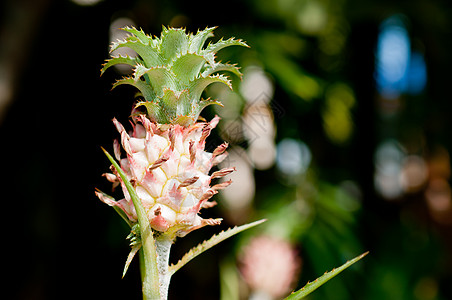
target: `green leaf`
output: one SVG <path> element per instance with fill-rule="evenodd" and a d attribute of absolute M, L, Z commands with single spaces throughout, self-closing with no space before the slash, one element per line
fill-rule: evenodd
<path fill-rule="evenodd" d="M 127 258 L 123 271 L 122 278 L 123 276 L 123 279 L 126 274 L 129 266 L 137 252 L 141 249 L 141 243 L 139 244 L 133 245 L 131 250 Z"/>
<path fill-rule="evenodd" d="M 159 104 L 165 107 L 166 111 L 171 114 L 176 113 L 180 95 L 176 95 L 178 93 L 170 89 L 165 89 L 164 92 L 163 96 L 159 98 Z"/>
<path fill-rule="evenodd" d="M 222 49 L 226 47 L 233 46 L 240 46 L 249 47 L 246 43 L 241 40 L 236 40 L 233 38 L 231 38 L 227 40 L 220 39 L 218 42 L 211 44 L 209 44 L 203 52 L 210 52 L 215 53 Z"/>
<path fill-rule="evenodd" d="M 203 46 L 205 42 L 209 37 L 213 37 L 214 36 L 212 32 L 217 28 L 215 27 L 212 27 L 208 28 L 204 29 L 206 30 L 200 31 L 198 30 L 197 34 L 195 35 L 190 36 L 189 47 L 189 51 L 192 52 L 199 53 Z"/>
<path fill-rule="evenodd" d="M 167 62 L 171 62 L 178 54 L 183 54 L 187 53 L 188 49 L 188 37 L 186 34 L 184 29 L 176 28 L 170 28 L 166 29 L 164 26 L 162 33 L 161 40 L 160 51 L 162 55 Z"/>
<path fill-rule="evenodd" d="M 223 231 L 218 234 L 213 236 L 208 240 L 203 242 L 197 246 L 193 248 L 182 257 L 176 264 L 169 267 L 169 271 L 171 275 L 173 274 L 182 267 L 190 261 L 202 253 L 223 241 L 230 237 L 234 236 L 236 234 L 253 227 L 258 225 L 266 221 L 265 219 L 257 221 L 237 227 L 231 228 L 225 231 Z"/>
<path fill-rule="evenodd" d="M 220 278 L 220 300 L 240 300 L 240 277 L 236 263 L 235 259 L 228 258 L 220 262 L 219 266 Z"/>
<path fill-rule="evenodd" d="M 199 104 L 196 109 L 197 111 L 197 115 L 193 117 L 196 119 L 204 108 L 208 106 L 213 104 L 218 105 L 222 107 L 223 107 L 223 104 L 220 102 L 216 100 L 212 100 L 209 99 L 205 100 L 201 100 L 199 103 Z"/>
<path fill-rule="evenodd" d="M 113 85 L 112 89 L 116 88 L 117 86 L 125 84 L 134 86 L 135 87 L 139 90 L 145 99 L 146 101 L 150 101 L 154 100 L 155 96 L 155 94 L 151 86 L 149 85 L 144 81 L 138 80 L 134 80 L 136 79 L 129 77 L 127 77 L 116 81 Z"/>
<path fill-rule="evenodd" d="M 229 64 L 217 63 L 214 67 L 210 67 L 210 65 L 202 74 L 202 76 L 205 77 L 213 74 L 214 73 L 220 72 L 224 71 L 231 72 L 241 78 L 243 74 L 239 71 L 239 69 L 235 64 L 233 65 Z"/>
<path fill-rule="evenodd" d="M 207 86 L 213 83 L 218 82 L 226 84 L 228 87 L 232 89 L 232 87 L 230 81 L 225 76 L 221 75 L 215 75 L 217 76 L 200 77 L 191 82 L 189 87 L 191 98 L 197 101 L 200 99 L 202 93 Z"/>
<path fill-rule="evenodd" d="M 158 272 L 156 258 L 156 249 L 152 231 L 149 220 L 140 200 L 134 188 L 124 172 L 112 156 L 103 148 L 101 148 L 120 176 L 130 196 L 135 208 L 137 215 L 141 233 L 142 250 L 144 259 L 143 266 L 144 270 L 142 276 L 143 280 L 143 297 L 146 299 L 160 299 L 159 284 Z"/>
<path fill-rule="evenodd" d="M 164 67 L 154 67 L 143 71 L 142 75 L 147 74 L 148 76 L 149 82 L 153 89 L 155 93 L 158 97 L 162 97 L 163 95 L 164 88 L 175 90 L 179 90 L 179 86 L 177 83 L 175 76 L 171 71 Z"/>
<path fill-rule="evenodd" d="M 174 117 L 170 120 L 171 125 L 172 124 L 178 124 L 185 127 L 189 126 L 195 123 L 197 119 L 197 116 L 196 118 L 191 116 L 192 115 L 179 115 Z"/>
<path fill-rule="evenodd" d="M 152 39 L 152 38 L 144 33 L 143 30 L 138 30 L 134 27 L 129 27 L 125 26 L 127 27 L 122 28 L 122 30 L 130 33 L 137 37 L 141 43 L 142 43 L 145 45 L 149 45 Z"/>
<path fill-rule="evenodd" d="M 174 73 L 178 79 L 183 85 L 187 85 L 191 81 L 195 79 L 199 74 L 202 68 L 207 61 L 204 57 L 195 53 L 187 53 L 176 58 L 171 68 Z"/>
<path fill-rule="evenodd" d="M 164 89 L 164 95 L 160 99 L 159 104 L 161 104 L 166 112 L 171 115 L 188 115 L 191 109 L 191 105 L 189 97 L 189 90 L 184 90 L 180 92 L 175 91 L 168 89 Z"/>
<path fill-rule="evenodd" d="M 119 48 L 123 47 L 127 47 L 137 52 L 144 62 L 146 67 L 150 68 L 153 67 L 163 65 L 163 60 L 158 51 L 157 48 L 147 45 L 143 44 L 137 37 L 130 36 L 125 40 L 118 41 L 113 43 L 110 51 L 113 51 Z"/>
<path fill-rule="evenodd" d="M 305 297 L 311 293 L 344 270 L 361 259 L 370 252 L 365 252 L 359 256 L 347 262 L 338 268 L 334 269 L 331 271 L 326 273 L 314 281 L 312 282 L 308 282 L 304 287 L 288 296 L 285 300 L 294 300 L 301 299 Z"/>
<path fill-rule="evenodd" d="M 131 229 L 130 233 L 127 237 L 130 241 L 131 250 L 127 258 L 123 272 L 122 278 L 123 277 L 124 277 L 126 273 L 131 262 L 138 251 L 141 247 L 142 246 L 141 241 L 141 233 L 140 229 L 139 224 L 135 224 Z"/>
<path fill-rule="evenodd" d="M 304 70 L 293 60 L 279 54 L 271 52 L 266 54 L 268 58 L 265 60 L 267 69 L 271 72 L 282 86 L 285 89 L 307 101 L 310 101 L 321 96 L 323 92 L 323 84 L 321 80 L 309 74 Z"/>
<path fill-rule="evenodd" d="M 148 101 L 141 101 L 143 102 L 138 102 L 135 107 L 145 106 L 149 118 L 153 121 L 162 124 L 168 123 L 168 118 L 164 111 L 162 109 L 161 105 L 159 105 L 159 103 Z"/>
<path fill-rule="evenodd" d="M 146 67 L 142 64 L 137 64 L 134 69 L 133 77 L 135 81 L 141 80 L 140 79 L 146 72 L 150 70 L 150 69 Z"/>
<path fill-rule="evenodd" d="M 109 68 L 114 65 L 121 64 L 126 64 L 132 66 L 132 67 L 141 62 L 142 61 L 138 58 L 134 58 L 129 56 L 116 56 L 118 57 L 113 57 L 110 59 L 106 60 L 106 62 L 102 65 L 101 74 L 101 75 Z"/>

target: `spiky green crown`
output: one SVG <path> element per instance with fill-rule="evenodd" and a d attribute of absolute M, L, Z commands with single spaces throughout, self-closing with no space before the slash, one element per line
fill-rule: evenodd
<path fill-rule="evenodd" d="M 241 73 L 236 65 L 226 64 L 215 62 L 215 53 L 226 47 L 236 45 L 249 47 L 245 42 L 231 38 L 227 40 L 220 39 L 217 43 L 210 43 L 204 48 L 204 44 L 208 38 L 213 36 L 214 27 L 208 28 L 195 34 L 186 34 L 185 29 L 177 28 L 163 28 L 160 38 L 147 35 L 142 30 L 126 27 L 122 29 L 132 34 L 125 39 L 112 43 L 111 52 L 122 47 L 127 47 L 137 52 L 138 57 L 120 56 L 114 57 L 106 61 L 101 70 L 101 75 L 110 67 L 117 64 L 127 64 L 133 66 L 133 74 L 117 81 L 112 88 L 125 84 L 132 85 L 140 91 L 139 95 L 141 99 L 135 107 L 145 106 L 150 120 L 162 124 L 177 124 L 188 126 L 196 122 L 202 109 L 211 104 L 222 104 L 215 100 L 201 100 L 201 94 L 208 85 L 217 82 L 223 83 L 231 88 L 231 84 L 227 77 L 218 73 L 224 71 L 229 71 L 241 77 Z"/>

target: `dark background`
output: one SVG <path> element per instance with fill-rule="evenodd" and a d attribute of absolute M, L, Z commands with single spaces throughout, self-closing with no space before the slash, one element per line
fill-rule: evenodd
<path fill-rule="evenodd" d="M 443 211 L 432 211 L 426 199 L 427 182 L 414 192 L 401 194 L 392 201 L 377 193 L 374 186 L 374 154 L 378 145 L 387 138 L 397 139 L 407 150 L 424 158 L 430 168 L 429 179 L 434 173 L 430 163 L 437 152 L 445 153 L 439 161 L 440 171 L 446 182 L 450 183 L 448 154 L 452 147 L 450 131 L 451 23 L 452 12 L 450 1 L 319 1 L 328 20 L 341 20 L 344 45 L 334 54 L 322 52 L 322 43 L 336 35 L 319 32 L 307 33 L 294 27 L 294 13 L 303 10 L 307 1 L 288 1 L 290 9 L 275 10 L 285 1 L 231 1 L 227 2 L 187 1 L 102 1 L 91 6 L 80 5 L 70 1 L 4 1 L 1 6 L 0 49 L 1 108 L 0 131 L 2 167 L 3 272 L 6 279 L 4 293 L 13 294 L 13 299 L 140 299 L 139 265 L 134 261 L 125 279 L 121 279 L 122 270 L 129 248 L 125 239 L 129 231 L 114 212 L 95 198 L 94 188 L 109 189 L 100 174 L 108 170 L 109 164 L 99 147 L 111 148 L 112 140 L 118 137 L 110 121 L 114 116 L 125 122 L 133 102 L 133 89 L 124 88 L 110 92 L 110 85 L 120 76 L 111 71 L 100 77 L 100 66 L 108 56 L 110 22 L 119 17 L 128 17 L 146 32 L 159 36 L 161 25 L 183 26 L 192 32 L 207 26 L 219 26 L 215 37 L 234 36 L 246 40 L 251 47 L 224 51 L 224 57 L 243 66 L 258 61 L 275 83 L 275 100 L 285 113 L 274 118 L 277 129 L 276 142 L 286 137 L 300 138 L 311 148 L 313 176 L 299 185 L 312 185 L 318 189 L 318 205 L 331 199 L 328 191 L 337 189 L 343 180 L 353 180 L 359 188 L 359 209 L 347 215 L 343 230 L 333 230 L 334 225 L 322 226 L 342 213 L 339 208 L 323 219 L 319 210 L 311 227 L 292 235 L 292 240 L 299 249 L 304 263 L 299 285 L 367 250 L 371 252 L 358 266 L 321 289 L 311 299 L 329 299 L 452 299 L 451 266 L 452 220 L 450 210 L 450 189 L 438 191 L 449 203 Z M 417 95 L 402 95 L 392 102 L 384 100 L 377 92 L 374 79 L 375 51 L 381 22 L 394 14 L 403 14 L 408 21 L 408 30 L 413 47 L 422 50 L 427 67 L 427 87 Z M 223 257 L 234 257 L 237 242 L 230 241 L 193 261 L 173 277 L 170 289 L 170 299 L 219 299 L 219 263 Z M 354 133 L 344 142 L 333 142 L 325 132 L 321 113 L 325 106 L 325 86 L 334 81 L 346 82 L 354 92 L 356 102 L 351 111 Z M 278 178 L 276 168 L 255 172 L 256 185 L 255 208 L 249 220 L 276 214 L 297 188 L 284 185 Z M 221 228 L 205 228 L 178 242 L 173 251 L 174 259 Z M 322 82 L 320 92 L 304 97 L 297 94 L 297 73 Z M 294 41 L 279 47 L 279 38 L 288 36 Z M 209 213 L 217 217 L 223 213 L 220 208 Z M 227 219 L 222 229 L 235 223 Z M 276 61 L 282 54 L 286 60 Z"/>

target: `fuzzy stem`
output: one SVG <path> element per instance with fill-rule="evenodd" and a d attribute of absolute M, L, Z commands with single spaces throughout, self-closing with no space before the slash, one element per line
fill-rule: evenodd
<path fill-rule="evenodd" d="M 161 235 L 155 239 L 156 250 L 157 254 L 157 266 L 159 274 L 159 280 L 160 294 L 161 300 L 166 300 L 168 296 L 168 290 L 171 277 L 172 274 L 169 271 L 169 259 L 171 246 L 174 240 L 165 235 Z"/>

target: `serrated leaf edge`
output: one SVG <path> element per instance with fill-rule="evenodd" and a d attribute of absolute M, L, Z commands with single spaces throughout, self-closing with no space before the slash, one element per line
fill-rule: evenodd
<path fill-rule="evenodd" d="M 132 246 L 131 250 L 128 255 L 123 271 L 122 277 L 123 279 L 128 270 L 129 266 L 136 254 L 141 248 L 141 243 L 133 246 Z"/>
<path fill-rule="evenodd" d="M 369 253 L 368 251 L 348 261 L 339 267 L 335 268 L 331 271 L 326 273 L 312 282 L 308 282 L 304 287 L 288 296 L 285 300 L 296 300 L 301 299 L 305 297 L 311 293 L 331 279 L 347 268 L 361 259 Z"/>
<path fill-rule="evenodd" d="M 169 267 L 169 273 L 172 275 L 178 270 L 190 261 L 199 255 L 204 252 L 223 241 L 233 236 L 238 233 L 258 225 L 266 221 L 266 218 L 261 220 L 257 221 L 243 225 L 233 227 L 214 235 L 209 239 L 199 244 L 184 255 L 176 264 Z"/>

